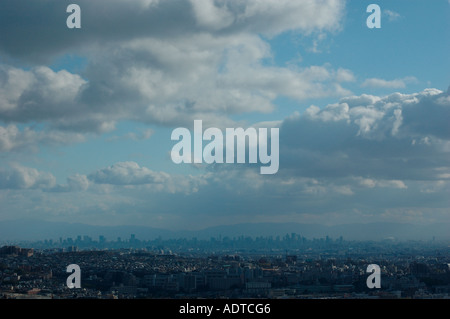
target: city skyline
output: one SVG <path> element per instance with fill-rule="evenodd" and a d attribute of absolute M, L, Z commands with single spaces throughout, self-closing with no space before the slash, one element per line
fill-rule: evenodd
<path fill-rule="evenodd" d="M 436 241 L 444 242 L 450 239 L 448 231 L 450 224 L 445 223 L 426 225 L 419 225 L 404 223 L 368 223 L 360 224 L 354 223 L 331 226 L 316 224 L 282 223 L 247 223 L 215 226 L 197 230 L 180 230 L 174 231 L 166 229 L 143 226 L 126 225 L 122 226 L 97 226 L 78 223 L 48 222 L 37 220 L 17 220 L 0 222 L 0 244 L 21 244 L 33 242 L 43 242 L 51 241 L 55 243 L 62 240 L 90 238 L 91 243 L 102 237 L 104 241 L 114 241 L 120 238 L 125 245 L 132 234 L 140 240 L 207 240 L 214 238 L 221 240 L 225 238 L 249 238 L 253 239 L 266 237 L 271 238 L 283 237 L 287 234 L 298 234 L 307 239 L 321 239 L 326 238 L 335 239 L 344 238 L 351 241 L 402 242 L 417 241 L 421 242 Z"/>
<path fill-rule="evenodd" d="M 450 4 L 447 0 L 425 1 L 249 1 L 237 2 L 215 0 L 55 1 L 1 0 L 0 6 L 0 223 L 13 220 L 34 220 L 104 226 L 136 225 L 167 229 L 196 231 L 213 226 L 254 223 L 295 223 L 334 226 L 345 224 L 402 223 L 425 226 L 449 223 L 450 163 L 450 84 L 447 72 L 450 68 Z M 169 155 L 176 142 L 170 139 L 172 131 L 180 126 L 191 129 L 195 120 L 203 121 L 203 128 L 279 128 L 279 166 L 275 175 L 260 174 L 260 164 L 175 164 Z M 367 6 L 375 2 L 381 9 L 381 28 L 369 29 Z M 66 20 L 70 14 L 65 10 L 71 2 L 80 7 L 81 28 L 68 28 Z"/>

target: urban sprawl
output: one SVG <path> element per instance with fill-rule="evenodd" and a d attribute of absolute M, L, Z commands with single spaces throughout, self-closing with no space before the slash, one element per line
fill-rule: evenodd
<path fill-rule="evenodd" d="M 447 241 L 398 241 L 391 239 L 380 241 L 346 241 L 342 237 L 335 239 L 330 238 L 308 239 L 294 233 L 279 237 L 251 237 L 196 239 L 170 239 L 139 240 L 133 234 L 126 240 L 107 241 L 102 235 L 95 241 L 89 236 L 13 244 L 7 243 L 0 248 L 0 298 L 7 299 L 68 299 L 77 298 L 116 299 L 159 298 L 370 298 L 427 298 L 448 299 L 450 291 L 450 247 Z M 68 289 L 66 267 L 71 264 L 77 264 L 81 270 L 81 288 Z M 368 288 L 366 282 L 369 275 L 366 270 L 369 264 L 378 264 L 381 270 L 381 288 Z"/>

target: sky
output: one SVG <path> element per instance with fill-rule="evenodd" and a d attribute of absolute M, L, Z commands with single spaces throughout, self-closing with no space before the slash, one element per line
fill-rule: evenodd
<path fill-rule="evenodd" d="M 33 219 L 103 225 L 144 225 L 174 230 L 252 222 L 290 222 L 332 225 L 351 223 L 386 222 L 425 224 L 450 222 L 450 71 L 450 2 L 446 0 L 337 1 L 331 0 L 226 1 L 222 0 L 70 0 L 1 0 L 0 5 L 0 220 Z M 180 126 L 193 130 L 194 120 L 202 120 L 204 128 L 279 127 L 279 170 L 275 175 L 260 174 L 259 165 L 239 164 L 174 164 L 170 155 L 173 146 L 172 131 Z M 81 8 L 81 28 L 68 28 L 66 8 L 73 2 Z M 368 28 L 366 21 L 371 13 L 365 10 L 370 3 L 378 4 L 381 11 L 381 28 Z"/>

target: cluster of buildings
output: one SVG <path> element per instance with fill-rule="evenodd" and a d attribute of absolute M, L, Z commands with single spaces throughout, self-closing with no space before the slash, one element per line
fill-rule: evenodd
<path fill-rule="evenodd" d="M 331 249 L 313 250 L 306 247 L 296 251 L 244 252 L 221 252 L 200 254 L 191 252 L 175 253 L 167 249 L 113 249 L 81 250 L 70 247 L 66 249 L 33 250 L 9 246 L 0 248 L 0 298 L 214 298 L 437 298 L 441 299 L 450 297 L 450 286 L 449 247 L 445 245 L 421 246 L 416 244 L 413 248 L 407 245 L 393 249 L 389 247 L 365 250 L 353 247 L 344 247 L 340 250 Z M 65 271 L 69 264 L 78 264 L 81 270 L 81 288 L 69 289 L 65 280 L 70 274 Z M 366 282 L 368 277 L 367 266 L 375 263 L 381 267 L 381 288 L 368 289 Z"/>
<path fill-rule="evenodd" d="M 17 256 L 24 256 L 29 257 L 33 255 L 34 251 L 33 249 L 22 248 L 18 246 L 4 246 L 0 248 L 0 256 L 4 255 Z"/>

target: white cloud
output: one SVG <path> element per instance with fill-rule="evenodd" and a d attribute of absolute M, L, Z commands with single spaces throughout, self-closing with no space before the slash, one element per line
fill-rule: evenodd
<path fill-rule="evenodd" d="M 52 188 L 46 191 L 59 193 L 62 192 L 82 192 L 87 191 L 91 183 L 89 181 L 86 175 L 78 174 L 79 173 L 72 175 L 67 178 L 67 184 L 60 184 L 56 185 Z"/>
<path fill-rule="evenodd" d="M 68 177 L 68 186 L 73 190 L 79 190 L 84 191 L 88 189 L 89 185 L 89 181 L 87 177 L 88 176 L 77 174 Z"/>
<path fill-rule="evenodd" d="M 145 167 L 140 167 L 136 162 L 119 162 L 107 168 L 102 169 L 90 175 L 89 174 L 89 179 L 97 183 L 102 184 L 125 185 L 132 185 L 147 184 L 162 183 L 170 177 L 167 174 L 154 172 Z"/>
<path fill-rule="evenodd" d="M 371 188 L 378 187 L 396 188 L 401 189 L 407 189 L 407 187 L 403 181 L 397 180 L 375 180 L 367 178 L 358 178 L 360 185 Z"/>
<path fill-rule="evenodd" d="M 394 21 L 398 20 L 401 16 L 400 14 L 396 12 L 391 10 L 386 9 L 382 11 L 384 12 L 383 13 L 387 16 L 389 21 Z"/>
<path fill-rule="evenodd" d="M 176 193 L 180 192 L 185 193 L 197 192 L 199 185 L 203 185 L 207 182 L 202 178 L 191 176 L 177 176 L 162 172 L 156 172 L 144 167 L 139 166 L 136 162 L 118 162 L 106 168 L 100 169 L 88 175 L 89 181 L 98 184 L 114 185 L 123 187 L 144 185 L 152 187 L 155 190 L 170 193 Z"/>
<path fill-rule="evenodd" d="M 83 25 L 89 25 L 89 32 L 79 32 L 76 36 L 68 35 L 63 28 L 57 27 L 53 11 L 46 10 L 49 6 L 56 10 L 64 5 L 57 1 L 51 0 L 44 5 L 38 1 L 29 3 L 29 11 L 46 21 L 45 27 L 41 24 L 34 25 L 35 35 L 31 40 L 16 26 L 28 23 L 24 16 L 15 14 L 23 9 L 14 3 L 0 4 L 0 29 L 8 29 L 8 37 L 0 45 L 0 51 L 17 59 L 37 63 L 71 52 L 87 59 L 87 65 L 82 77 L 63 70 L 56 72 L 40 65 L 26 71 L 4 64 L 0 69 L 0 116 L 5 123 L 18 122 L 24 123 L 37 122 L 58 130 L 101 133 L 113 130 L 117 122 L 127 120 L 167 125 L 189 124 L 195 118 L 202 118 L 204 122 L 218 126 L 233 122 L 229 116 L 249 112 L 272 112 L 275 108 L 273 101 L 281 95 L 300 100 L 319 97 L 342 96 L 350 92 L 340 85 L 354 79 L 350 70 L 334 70 L 329 66 L 314 66 L 297 70 L 264 65 L 263 60 L 271 57 L 271 48 L 261 35 L 273 36 L 289 30 L 296 30 L 305 34 L 333 32 L 339 29 L 344 10 L 344 2 L 335 0 L 313 1 L 256 1 L 236 2 L 204 0 L 200 1 L 135 1 L 131 3 L 120 1 L 82 1 L 77 2 L 83 9 Z M 32 46 L 33 50 L 24 49 Z"/>
<path fill-rule="evenodd" d="M 27 71 L 3 65 L 3 80 L 0 89 L 5 93 L 0 100 L 0 111 L 3 121 L 31 122 L 36 121 L 56 129 L 80 132 L 107 132 L 113 130 L 118 121 L 128 120 L 167 125 L 177 125 L 189 123 L 196 118 L 203 118 L 206 123 L 217 125 L 232 122 L 228 117 L 233 114 L 252 112 L 268 113 L 275 109 L 273 102 L 278 96 L 287 96 L 298 100 L 345 95 L 351 93 L 339 84 L 354 79 L 351 71 L 342 69 L 334 70 L 328 65 L 298 69 L 269 66 L 264 66 L 262 60 L 271 54 L 267 44 L 256 35 L 241 35 L 215 38 L 208 35 L 200 35 L 175 41 L 154 39 L 130 40 L 119 47 L 106 49 L 117 53 L 105 58 L 103 53 L 92 57 L 85 74 L 89 81 L 65 71 L 55 72 L 44 66 Z"/>
<path fill-rule="evenodd" d="M 356 80 L 354 75 L 352 71 L 347 69 L 340 68 L 337 70 L 336 79 L 339 82 L 353 82 Z"/>
<path fill-rule="evenodd" d="M 0 126 L 0 152 L 25 151 L 38 151 L 39 145 L 49 145 L 58 146 L 73 143 L 83 142 L 85 140 L 85 136 L 79 133 L 65 132 L 54 130 L 34 130 L 28 127 L 21 130 L 15 125 L 11 124 L 5 127 Z"/>
<path fill-rule="evenodd" d="M 146 129 L 139 132 L 129 132 L 122 136 L 114 136 L 110 138 L 108 138 L 108 141 L 127 140 L 131 140 L 135 141 L 146 140 L 150 138 L 154 133 L 155 132 L 151 129 Z"/>
<path fill-rule="evenodd" d="M 52 188 L 55 184 L 56 180 L 54 176 L 50 173 L 45 172 L 41 172 L 33 168 L 26 167 L 16 164 L 10 164 L 11 168 L 9 170 L 1 169 L 0 172 L 0 189 L 47 189 Z"/>
<path fill-rule="evenodd" d="M 406 77 L 401 79 L 387 80 L 377 78 L 373 78 L 367 79 L 361 84 L 361 87 L 382 88 L 393 88 L 395 89 L 400 88 L 404 88 L 410 83 L 416 83 L 417 79 L 414 77 Z"/>
<path fill-rule="evenodd" d="M 338 104 L 329 104 L 326 108 L 322 110 L 318 107 L 314 105 L 310 106 L 305 112 L 305 117 L 309 118 L 314 121 L 315 120 L 319 120 L 325 122 L 331 121 L 336 122 L 344 120 L 349 120 L 350 118 L 349 112 L 349 108 L 348 104 L 344 103 L 340 103 Z"/>
<path fill-rule="evenodd" d="M 280 128 L 280 164 L 280 174 L 285 168 L 288 175 L 335 177 L 364 176 L 372 180 L 433 180 L 437 178 L 435 167 L 449 167 L 450 138 L 447 121 L 442 119 L 450 118 L 450 104 L 447 100 L 448 93 L 436 90 L 426 90 L 420 93 L 406 94 L 395 93 L 384 97 L 365 96 L 346 97 L 338 103 L 328 105 L 321 109 L 316 106 L 311 106 L 303 114 L 285 119 Z M 400 183 L 383 184 L 387 185 L 403 187 Z"/>
<path fill-rule="evenodd" d="M 340 194 L 348 196 L 354 195 L 354 193 L 351 188 L 351 187 L 345 185 L 343 186 L 336 186 L 334 187 L 334 191 Z"/>
<path fill-rule="evenodd" d="M 264 1 L 252 0 L 247 2 L 243 15 L 239 15 L 238 19 L 248 23 L 248 26 L 257 32 L 261 32 L 272 35 L 289 30 L 300 30 L 307 33 L 317 30 L 325 30 L 334 31 L 339 29 L 345 3 L 337 0 L 327 1 L 319 1 L 309 0 L 301 1 L 279 0 L 270 0 Z"/>
<path fill-rule="evenodd" d="M 68 34 L 66 29 L 61 26 L 61 18 L 55 12 L 64 12 L 68 3 L 56 0 L 27 2 L 25 9 L 23 3 L 9 2 L 0 2 L 0 30 L 7 29 L 8 33 L 0 45 L 0 50 L 10 55 L 34 61 L 44 61 L 68 51 L 82 52 L 97 44 L 103 45 L 109 42 L 119 44 L 132 38 L 157 38 L 161 39 L 188 38 L 194 33 L 211 33 L 218 37 L 222 34 L 237 35 L 245 33 L 260 34 L 273 36 L 292 29 L 307 34 L 314 32 L 333 32 L 340 29 L 346 2 L 339 0 L 324 0 L 320 1 L 310 0 L 297 1 L 283 0 L 258 0 L 238 1 L 210 0 L 188 1 L 183 0 L 161 1 L 142 0 L 138 1 L 102 0 L 93 1 L 87 0 L 78 0 L 77 4 L 82 8 L 82 25 L 89 26 L 89 32 L 83 32 Z M 36 23 L 26 15 L 21 14 L 23 10 L 27 10 L 47 23 Z M 33 28 L 33 38 L 27 35 L 28 27 Z M 34 50 L 27 50 L 30 46 Z"/>
<path fill-rule="evenodd" d="M 194 10 L 195 16 L 199 25 L 209 28 L 213 30 L 218 30 L 230 26 L 234 22 L 234 18 L 232 14 L 225 5 L 218 7 L 215 4 L 213 0 L 191 0 L 190 2 Z"/>
<path fill-rule="evenodd" d="M 47 120 L 57 116 L 68 115 L 73 112 L 73 105 L 80 90 L 86 82 L 78 75 L 70 73 L 64 70 L 56 72 L 44 66 L 37 67 L 29 71 L 25 71 L 20 69 L 4 65 L 0 65 L 0 113 L 4 121 L 8 119 L 17 121 L 38 120 Z"/>

